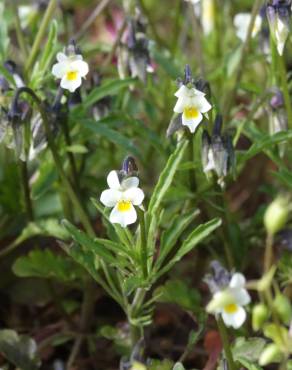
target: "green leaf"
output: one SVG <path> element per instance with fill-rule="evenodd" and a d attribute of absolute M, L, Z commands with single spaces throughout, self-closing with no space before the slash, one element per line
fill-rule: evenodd
<path fill-rule="evenodd" d="M 35 370 L 39 368 L 39 361 L 36 354 L 37 346 L 34 340 L 27 336 L 23 335 L 19 335 L 16 331 L 8 329 L 0 330 L 0 351 L 7 359 L 9 361 L 18 368 L 25 370 Z"/>
<path fill-rule="evenodd" d="M 95 239 L 90 238 L 89 236 L 77 228 L 68 221 L 63 219 L 62 223 L 69 233 L 74 241 L 84 248 L 85 251 L 89 251 L 89 252 L 94 254 L 92 255 L 98 256 L 104 260 L 106 262 L 112 264 L 116 264 L 117 262 L 116 258 L 111 254 L 111 252 Z"/>
<path fill-rule="evenodd" d="M 100 123 L 99 121 L 89 120 L 84 120 L 82 124 L 82 125 L 90 130 L 95 133 L 107 139 L 117 145 L 117 147 L 120 147 L 140 158 L 141 158 L 141 155 L 139 151 L 135 145 L 133 144 L 132 139 L 130 139 L 125 136 L 119 132 L 108 127 L 104 124 Z"/>
<path fill-rule="evenodd" d="M 33 250 L 26 256 L 19 257 L 15 262 L 12 268 L 13 271 L 17 276 L 22 277 L 52 278 L 62 282 L 68 282 L 76 280 L 82 278 L 82 271 L 78 269 L 78 265 L 74 264 L 72 260 L 67 257 L 62 256 L 54 253 L 48 249 L 43 250 Z"/>
<path fill-rule="evenodd" d="M 190 288 L 186 283 L 181 280 L 176 279 L 172 279 L 167 281 L 164 285 L 156 289 L 155 294 L 159 295 L 158 302 L 167 302 L 174 303 L 180 306 L 184 309 L 188 311 L 195 312 L 198 308 L 200 301 L 200 296 L 197 290 Z"/>
<path fill-rule="evenodd" d="M 148 209 L 148 213 L 156 213 L 166 193 L 172 182 L 174 176 L 182 159 L 188 144 L 188 140 L 182 140 L 178 145 L 176 149 L 173 153 L 169 158 L 167 163 L 160 176 L 156 186 L 155 187 L 152 194 Z"/>
<path fill-rule="evenodd" d="M 31 222 L 24 228 L 19 236 L 13 242 L 0 252 L 0 256 L 3 256 L 12 251 L 16 248 L 22 243 L 26 240 L 39 235 L 48 236 L 54 237 L 65 241 L 68 237 L 68 235 L 64 228 L 60 226 L 58 221 L 54 219 L 48 219 L 37 222 Z"/>
<path fill-rule="evenodd" d="M 107 82 L 97 87 L 91 91 L 89 95 L 85 98 L 82 104 L 82 105 L 86 110 L 90 107 L 95 103 L 101 99 L 107 96 L 117 94 L 120 90 L 133 84 L 138 80 L 134 78 L 127 78 L 125 79 L 121 79 L 110 81 Z"/>
<path fill-rule="evenodd" d="M 57 44 L 58 26 L 57 22 L 54 18 L 50 23 L 50 27 L 47 41 L 46 41 L 44 50 L 41 56 L 40 62 L 39 63 L 39 67 L 40 71 L 46 72 L 52 60 L 52 59 L 55 55 L 55 49 Z"/>
<path fill-rule="evenodd" d="M 88 149 L 83 145 L 77 144 L 73 144 L 75 145 L 68 146 L 66 147 L 66 151 L 79 154 L 84 154 L 88 152 Z"/>
<path fill-rule="evenodd" d="M 246 339 L 242 337 L 238 337 L 240 338 L 237 338 L 234 345 L 232 349 L 233 356 L 235 361 L 240 361 L 240 362 L 245 360 L 251 363 L 256 362 L 257 362 L 264 348 L 266 343 L 264 339 L 260 338 L 252 338 Z"/>
<path fill-rule="evenodd" d="M 0 27 L 0 61 L 2 62 L 8 59 L 8 50 L 10 42 L 8 31 L 8 25 L 6 20 L 5 9 L 5 2 L 1 2 L 0 5 L 0 20 L 1 18 Z"/>
<path fill-rule="evenodd" d="M 179 215 L 175 217 L 172 223 L 168 229 L 162 234 L 161 240 L 160 253 L 155 266 L 160 266 L 175 245 L 178 240 L 180 236 L 183 232 L 197 216 L 201 212 L 197 209 L 186 215 Z"/>
<path fill-rule="evenodd" d="M 172 268 L 174 264 L 181 260 L 181 258 L 189 252 L 195 247 L 203 240 L 207 237 L 217 228 L 221 225 L 221 219 L 216 218 L 206 223 L 199 225 L 188 237 L 183 243 L 175 255 L 155 276 L 156 280 L 162 275 Z"/>
<path fill-rule="evenodd" d="M 242 154 L 239 158 L 239 163 L 245 162 L 256 155 L 263 151 L 271 149 L 274 145 L 279 144 L 286 141 L 291 139 L 292 137 L 292 130 L 288 130 L 288 131 L 279 132 L 271 136 L 266 134 L 261 135 L 261 137 L 256 138 L 256 140 L 253 145 L 249 148 L 249 150 Z"/>

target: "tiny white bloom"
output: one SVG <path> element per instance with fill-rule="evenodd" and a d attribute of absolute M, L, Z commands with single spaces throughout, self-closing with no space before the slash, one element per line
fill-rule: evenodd
<path fill-rule="evenodd" d="M 174 95 L 178 98 L 177 102 L 174 108 L 174 112 L 182 114 L 182 124 L 189 127 L 190 130 L 193 134 L 203 118 L 203 114 L 209 111 L 212 107 L 205 97 L 204 93 L 194 88 L 190 88 L 184 85 L 182 85 L 179 89 Z"/>
<path fill-rule="evenodd" d="M 249 26 L 251 19 L 251 14 L 249 13 L 238 13 L 234 18 L 234 25 L 236 29 L 236 33 L 237 37 L 243 41 L 245 41 L 247 36 Z M 261 28 L 262 23 L 262 19 L 261 16 L 257 15 L 255 19 L 254 25 L 251 36 L 254 37 L 257 35 Z"/>
<path fill-rule="evenodd" d="M 231 327 L 238 329 L 244 322 L 246 318 L 246 310 L 242 307 L 250 303 L 251 299 L 249 294 L 245 288 L 245 277 L 240 273 L 234 273 L 227 287 L 221 291 L 216 292 L 207 307 L 207 311 L 210 312 L 221 315 L 224 322 L 226 326 Z"/>
<path fill-rule="evenodd" d="M 74 92 L 80 86 L 82 82 L 82 78 L 85 78 L 89 70 L 88 64 L 84 61 L 82 56 L 77 54 L 68 56 L 63 53 L 59 52 L 57 55 L 57 59 L 58 63 L 55 64 L 52 69 L 52 73 L 56 78 L 61 79 L 61 87 L 70 91 L 70 92 Z"/>
<path fill-rule="evenodd" d="M 144 194 L 142 190 L 138 187 L 139 183 L 139 179 L 136 177 L 130 177 L 126 178 L 120 182 L 118 175 L 116 171 L 111 171 L 107 177 L 107 181 L 109 189 L 103 191 L 101 195 L 100 200 L 106 207 L 113 207 L 110 216 L 110 222 L 119 224 L 123 227 L 136 222 L 137 218 L 137 214 L 134 206 L 141 206 L 144 198 Z"/>

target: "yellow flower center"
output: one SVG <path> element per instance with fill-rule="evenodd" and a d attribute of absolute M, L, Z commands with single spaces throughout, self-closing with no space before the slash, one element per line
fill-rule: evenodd
<path fill-rule="evenodd" d="M 238 308 L 238 306 L 236 304 L 232 303 L 230 304 L 229 304 L 224 307 L 224 311 L 229 314 L 233 314 L 233 313 L 237 312 Z"/>
<path fill-rule="evenodd" d="M 67 78 L 67 80 L 72 81 L 76 80 L 78 75 L 78 72 L 76 71 L 68 71 L 66 76 Z"/>
<path fill-rule="evenodd" d="M 131 202 L 129 201 L 128 201 L 123 200 L 119 201 L 117 206 L 118 210 L 118 211 L 123 212 L 129 211 L 131 207 Z"/>
<path fill-rule="evenodd" d="M 194 107 L 188 107 L 184 109 L 184 114 L 187 119 L 197 118 L 199 115 L 199 111 Z"/>

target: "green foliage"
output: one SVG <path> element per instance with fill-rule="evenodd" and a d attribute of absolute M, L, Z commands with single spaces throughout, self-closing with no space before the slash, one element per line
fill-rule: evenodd
<path fill-rule="evenodd" d="M 155 293 L 158 297 L 158 301 L 162 302 L 166 302 L 178 304 L 181 307 L 188 311 L 195 312 L 200 304 L 200 295 L 198 291 L 190 288 L 187 284 L 180 280 L 176 280 L 172 279 L 167 281 L 164 285 L 156 289 Z"/>
<path fill-rule="evenodd" d="M 36 352 L 37 347 L 35 341 L 31 338 L 27 336 L 23 335 L 19 335 L 16 331 L 8 329 L 2 329 L 0 332 L 0 351 L 4 354 L 5 358 L 15 366 L 24 370 L 35 370 L 39 368 L 39 361 L 37 357 Z"/>
<path fill-rule="evenodd" d="M 54 279 L 63 283 L 73 282 L 82 279 L 84 275 L 81 270 L 77 268 L 75 264 L 72 260 L 60 255 L 58 255 L 47 249 L 45 250 L 33 250 L 26 256 L 19 257 L 15 262 L 12 268 L 15 274 L 20 277 L 35 277 L 47 279 Z"/>

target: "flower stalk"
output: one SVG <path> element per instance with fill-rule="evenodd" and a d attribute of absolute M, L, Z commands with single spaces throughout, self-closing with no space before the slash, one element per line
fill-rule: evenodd
<path fill-rule="evenodd" d="M 236 366 L 233 357 L 232 352 L 230 346 L 230 342 L 228 336 L 227 330 L 221 317 L 220 315 L 217 319 L 217 323 L 220 334 L 222 341 L 223 346 L 226 359 L 228 364 L 229 370 L 236 370 Z"/>
<path fill-rule="evenodd" d="M 144 211 L 140 209 L 138 209 L 138 213 L 140 226 L 141 244 L 141 262 L 143 275 L 144 279 L 147 279 L 148 275 L 148 262 L 147 243 L 146 235 L 145 218 Z"/>

